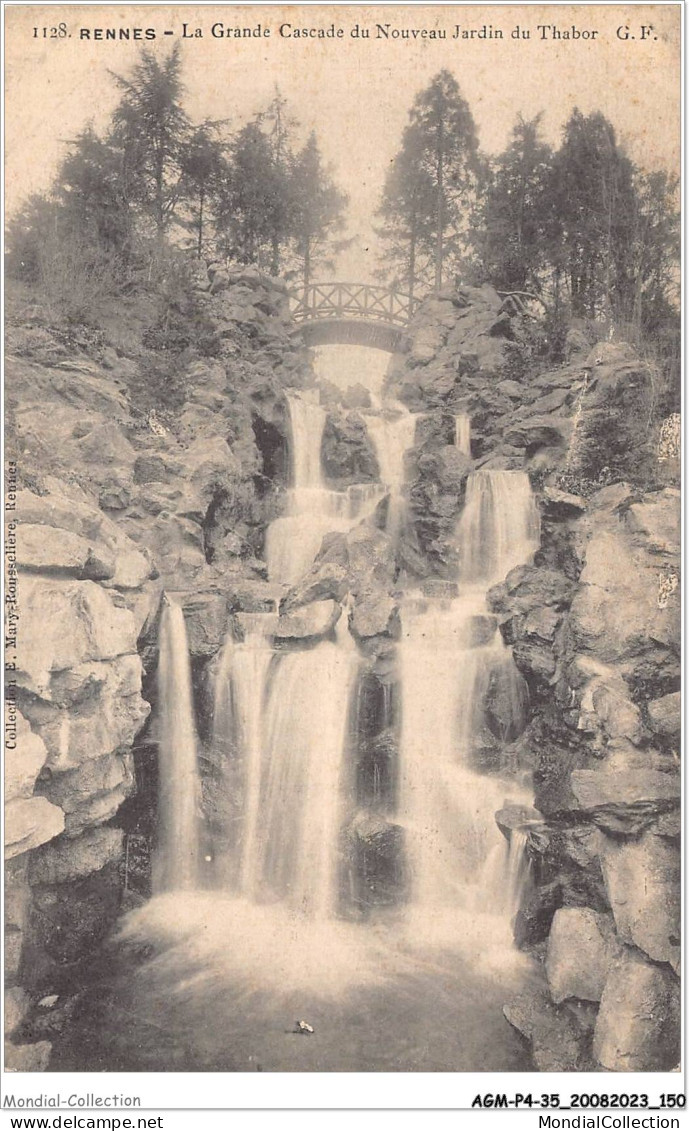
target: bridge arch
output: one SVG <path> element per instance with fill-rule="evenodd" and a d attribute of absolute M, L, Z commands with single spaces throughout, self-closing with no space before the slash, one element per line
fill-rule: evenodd
<path fill-rule="evenodd" d="M 419 302 L 407 294 L 382 286 L 366 284 L 336 282 L 311 284 L 290 294 L 291 313 L 296 326 L 294 332 L 308 346 L 332 344 L 361 345 L 394 353 L 402 351 L 406 337 L 406 328 Z"/>

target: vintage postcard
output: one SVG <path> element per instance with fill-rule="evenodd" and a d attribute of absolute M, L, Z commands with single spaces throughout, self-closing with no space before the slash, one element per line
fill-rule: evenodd
<path fill-rule="evenodd" d="M 399 1074 L 394 1107 L 414 1073 L 450 1074 L 459 1106 L 481 1106 L 487 1073 L 513 1108 L 522 1077 L 549 1079 L 545 1106 L 572 1106 L 577 1074 L 596 1072 L 596 1107 L 655 1107 L 668 1128 L 683 1102 L 680 1068 L 680 297 L 679 230 L 681 4 L 5 5 L 5 334 L 5 1093 L 15 1107 L 133 1107 L 138 1086 L 112 1085 L 124 1073 L 157 1080 L 158 1106 L 182 1106 L 176 1074 L 346 1074 L 320 1105 L 361 1106 L 360 1074 Z M 63 1078 L 98 1072 L 68 1101 Z M 621 1087 L 610 1074 L 634 1073 L 651 1085 Z"/>

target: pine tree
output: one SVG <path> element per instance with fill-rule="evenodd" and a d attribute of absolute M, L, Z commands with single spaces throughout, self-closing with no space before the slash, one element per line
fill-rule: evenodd
<path fill-rule="evenodd" d="M 291 176 L 292 209 L 291 216 L 291 231 L 294 254 L 300 266 L 305 287 L 309 285 L 313 269 L 331 249 L 337 251 L 339 246 L 333 243 L 333 235 L 344 228 L 344 211 L 348 198 L 336 187 L 328 170 L 323 163 L 315 133 L 312 132 L 303 148 L 296 156 L 292 165 Z"/>
<path fill-rule="evenodd" d="M 576 108 L 565 126 L 562 146 L 555 155 L 550 192 L 551 228 L 554 243 L 553 258 L 564 270 L 573 315 L 581 317 L 611 317 L 616 305 L 616 260 L 630 236 L 630 225 L 634 210 L 631 161 L 618 149 L 614 128 L 600 112 L 585 116 Z"/>
<path fill-rule="evenodd" d="M 242 261 L 263 266 L 269 256 L 276 225 L 276 213 L 284 208 L 282 196 L 286 190 L 276 172 L 270 142 L 257 120 L 253 120 L 241 129 L 231 145 L 226 183 L 223 194 L 219 219 L 225 250 Z"/>
<path fill-rule="evenodd" d="M 399 261 L 406 242 L 406 260 L 403 270 L 407 279 L 419 279 L 418 258 L 426 256 L 432 260 L 433 283 L 438 290 L 449 268 L 458 271 L 467 250 L 484 171 L 473 117 L 456 81 L 449 71 L 443 70 L 436 75 L 427 88 L 417 95 L 409 114 L 409 125 L 403 136 L 402 147 L 388 176 L 379 213 L 384 218 L 383 238 L 388 244 L 387 257 Z"/>
<path fill-rule="evenodd" d="M 384 244 L 383 262 L 386 274 L 393 272 L 393 285 L 404 286 L 412 301 L 417 288 L 425 283 L 430 284 L 429 269 L 433 269 L 432 248 L 432 218 L 435 199 L 433 180 L 423 162 L 424 136 L 418 126 L 408 125 L 404 131 L 401 148 L 392 163 L 386 178 L 381 201 L 377 214 L 383 222 L 375 229 Z"/>
<path fill-rule="evenodd" d="M 189 217 L 185 224 L 195 233 L 196 256 L 201 257 L 208 241 L 207 233 L 210 224 L 216 217 L 223 186 L 227 179 L 227 167 L 223 146 L 218 135 L 219 123 L 206 121 L 195 128 L 180 157 L 181 183 L 180 195 L 187 205 Z"/>
<path fill-rule="evenodd" d="M 475 240 L 483 274 L 498 290 L 528 290 L 539 293 L 542 289 L 547 258 L 546 218 L 548 205 L 546 197 L 550 182 L 552 151 L 539 137 L 540 114 L 529 121 L 519 115 L 513 128 L 510 143 L 495 163 L 482 207 L 481 220 Z"/>
<path fill-rule="evenodd" d="M 152 221 L 160 238 L 172 223 L 181 193 L 183 152 L 189 137 L 189 121 L 182 105 L 181 57 L 178 44 L 165 59 L 159 60 L 152 52 L 144 50 L 130 77 L 112 75 L 124 95 L 114 113 L 110 141 L 120 149 L 122 154 L 122 171 L 131 198 Z"/>

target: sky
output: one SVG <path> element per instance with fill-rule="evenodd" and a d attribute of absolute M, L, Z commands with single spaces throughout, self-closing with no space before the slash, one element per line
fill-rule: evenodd
<path fill-rule="evenodd" d="M 372 280 L 377 262 L 372 223 L 386 172 L 397 151 L 413 98 L 445 66 L 453 72 L 473 112 L 482 149 L 493 156 L 505 146 L 518 112 L 529 118 L 541 111 L 544 138 L 557 146 L 563 124 L 575 106 L 586 113 L 600 109 L 612 122 L 629 155 L 645 169 L 680 168 L 680 5 L 543 5 L 253 5 L 20 5 L 6 7 L 6 209 L 9 215 L 28 192 L 47 189 L 68 140 L 88 121 L 103 129 L 120 95 L 108 71 L 126 75 L 140 53 L 142 42 L 93 40 L 95 28 L 153 28 L 157 37 L 142 45 L 166 53 L 172 43 L 181 42 L 187 110 L 193 118 L 221 118 L 238 127 L 267 104 L 278 85 L 304 138 L 314 127 L 336 180 L 350 198 L 348 235 L 354 240 L 337 264 L 338 279 Z M 269 37 L 234 38 L 211 36 L 212 25 L 269 29 Z M 295 37 L 294 28 L 328 29 L 332 25 L 343 32 L 340 38 Z M 538 31 L 538 24 L 590 33 L 569 40 Z M 393 31 L 446 31 L 447 39 L 392 37 Z M 57 27 L 63 20 L 68 35 L 59 39 L 43 38 L 42 27 Z M 370 39 L 352 34 L 356 25 L 371 31 Z M 377 24 L 390 25 L 390 39 L 377 32 Z M 183 38 L 183 24 L 189 33 L 200 27 L 201 37 Z M 290 24 L 291 35 L 279 35 L 283 24 Z M 616 30 L 626 28 L 630 38 L 621 39 Z M 461 31 L 474 31 L 473 38 L 461 39 Z"/>

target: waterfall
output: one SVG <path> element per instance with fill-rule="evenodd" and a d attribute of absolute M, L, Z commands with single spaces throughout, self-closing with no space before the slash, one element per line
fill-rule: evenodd
<path fill-rule="evenodd" d="M 230 797 L 241 796 L 241 811 L 238 821 L 233 820 L 232 850 L 226 877 L 233 888 L 247 891 L 247 877 L 252 871 L 251 854 L 254 846 L 262 761 L 262 730 L 269 671 L 274 654 L 271 643 L 271 636 L 278 615 L 270 613 L 240 614 L 244 633 L 244 642 L 236 642 L 230 633 L 222 647 L 215 686 L 213 726 L 213 748 L 224 764 L 223 781 Z"/>
<path fill-rule="evenodd" d="M 333 491 L 324 485 L 321 462 L 321 446 L 326 417 L 324 409 L 318 404 L 305 399 L 303 394 L 287 394 L 291 426 L 291 454 L 293 487 L 288 491 L 286 513 L 271 523 L 267 530 L 265 551 L 269 578 L 291 585 L 295 584 L 311 566 L 326 534 L 334 532 L 346 532 L 365 513 L 370 512 L 381 497 L 381 487 L 376 484 L 359 484 L 350 486 L 346 491 Z"/>
<path fill-rule="evenodd" d="M 405 479 L 404 466 L 404 458 L 406 451 L 414 445 L 416 417 L 400 404 L 395 403 L 387 405 L 380 415 L 366 415 L 367 430 L 375 450 L 379 468 L 381 483 L 390 495 L 387 523 L 387 532 L 393 535 L 397 533 L 401 524 L 404 504 L 402 493 Z"/>
<path fill-rule="evenodd" d="M 265 709 L 263 740 L 263 762 L 260 783 L 247 794 L 246 828 L 242 867 L 242 893 L 257 901 L 279 901 L 314 919 L 331 918 L 337 910 L 339 889 L 338 860 L 344 809 L 345 757 L 348 744 L 350 703 L 357 670 L 357 658 L 344 627 L 336 643 L 322 642 L 316 648 L 284 654 L 277 665 Z"/>
<path fill-rule="evenodd" d="M 539 544 L 539 516 L 526 472 L 490 469 L 477 471 L 468 476 L 465 505 L 458 525 L 457 538 L 461 559 L 461 579 L 462 583 L 483 585 L 485 589 L 504 578 L 511 569 L 530 560 Z"/>
<path fill-rule="evenodd" d="M 496 911 L 509 918 L 515 911 L 524 877 L 524 853 L 518 854 L 518 840 L 514 840 L 512 857 L 495 821 L 495 814 L 509 798 L 528 805 L 530 796 L 512 780 L 480 771 L 472 762 L 476 731 L 483 722 L 485 698 L 492 681 L 498 680 L 508 716 L 504 722 L 504 740 L 514 737 L 515 721 L 523 706 L 519 677 L 485 604 L 487 589 L 517 564 L 529 561 L 538 543 L 538 519 L 527 475 L 521 472 L 485 470 L 469 476 L 465 506 L 457 532 L 462 561 L 460 595 L 454 599 L 407 599 L 402 609 L 403 635 L 401 647 L 402 701 L 401 762 L 401 820 L 406 829 L 413 906 L 431 908 L 461 906 L 474 911 Z"/>
<path fill-rule="evenodd" d="M 323 487 L 321 463 L 321 447 L 326 418 L 325 410 L 317 403 L 311 402 L 302 395 L 286 393 L 292 433 L 292 458 L 293 486 L 296 493 L 304 489 Z"/>
<path fill-rule="evenodd" d="M 156 892 L 196 888 L 198 879 L 200 783 L 197 762 L 197 740 L 193 710 L 191 670 L 184 616 L 181 608 L 165 598 L 160 628 L 158 678 L 159 758 L 159 797 L 157 846 L 153 866 L 153 885 Z"/>
<path fill-rule="evenodd" d="M 529 861 L 526 853 L 527 841 L 527 834 L 522 829 L 512 829 L 508 849 L 505 882 L 505 901 L 507 913 L 511 916 L 518 912 L 521 894 L 529 871 Z"/>
<path fill-rule="evenodd" d="M 336 643 L 325 641 L 313 648 L 278 654 L 270 642 L 277 618 L 272 614 L 240 614 L 246 630 L 243 643 L 229 637 L 224 644 L 216 682 L 213 746 L 225 759 L 225 784 L 228 792 L 240 798 L 240 812 L 227 818 L 237 831 L 231 836 L 230 859 L 226 874 L 230 890 L 255 903 L 279 902 L 310 917 L 324 919 L 337 912 L 339 842 L 342 828 L 345 760 L 349 736 L 349 711 L 357 670 L 357 655 L 343 619 Z"/>
<path fill-rule="evenodd" d="M 494 853 L 504 854 L 505 842 L 495 821 L 495 812 L 520 790 L 511 782 L 481 773 L 472 766 L 473 739 L 482 718 L 484 697 L 493 668 L 502 661 L 504 647 L 498 635 L 484 646 L 476 646 L 477 628 L 485 619 L 475 596 L 466 601 L 430 602 L 426 611 L 412 603 L 403 608 L 403 638 L 401 648 L 402 708 L 401 755 L 401 820 L 406 829 L 413 904 L 430 907 L 457 905 L 475 908 L 503 903 L 499 880 L 497 890 L 486 890 L 481 879 L 486 860 Z"/>
<path fill-rule="evenodd" d="M 470 417 L 466 414 L 460 414 L 455 417 L 455 445 L 464 455 L 471 456 L 470 439 L 471 430 L 470 427 Z"/>

